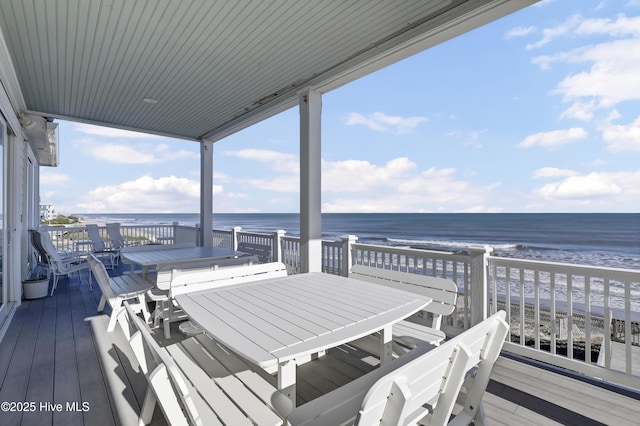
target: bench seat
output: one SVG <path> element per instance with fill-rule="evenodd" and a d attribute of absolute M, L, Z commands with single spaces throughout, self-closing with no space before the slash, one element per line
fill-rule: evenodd
<path fill-rule="evenodd" d="M 120 311 L 124 309 L 122 305 L 124 301 L 135 302 L 135 307 L 137 311 L 142 312 L 147 320 L 150 316 L 146 302 L 146 293 L 153 285 L 142 278 L 134 274 L 124 274 L 120 276 L 110 277 L 107 272 L 105 265 L 93 254 L 88 255 L 88 262 L 92 272 L 100 288 L 102 295 L 97 309 L 98 313 L 103 311 L 107 302 L 111 307 L 112 311 L 107 330 L 109 332 L 113 331 Z"/>
<path fill-rule="evenodd" d="M 259 264 L 257 256 L 242 256 L 242 257 L 223 259 L 212 261 L 197 261 L 181 262 L 159 268 L 156 278 L 155 287 L 148 292 L 149 299 L 156 302 L 156 310 L 154 314 L 154 323 L 157 327 L 162 320 L 165 338 L 170 339 L 170 322 L 187 319 L 184 313 L 175 305 L 174 296 L 178 294 L 182 294 L 236 283 L 240 280 L 249 281 L 286 275 L 286 267 L 280 263 Z"/>
<path fill-rule="evenodd" d="M 468 424 L 474 421 L 478 424 L 485 424 L 481 401 L 494 364 L 499 354 L 508 331 L 504 311 L 500 311 L 484 321 L 438 347 L 421 346 L 401 356 L 397 359 L 337 389 L 294 409 L 288 415 L 289 424 L 296 426 L 329 425 L 414 424 L 420 419 L 420 424 Z M 458 412 L 453 413 L 455 403 L 459 404 Z M 451 413 L 457 415 L 450 420 Z"/>
<path fill-rule="evenodd" d="M 441 330 L 441 326 L 443 317 L 452 314 L 456 308 L 457 298 L 457 286 L 452 280 L 362 265 L 354 265 L 350 272 L 350 277 L 381 285 L 392 287 L 413 292 L 430 297 L 433 301 L 423 309 L 421 316 L 416 316 L 393 325 L 393 341 L 411 349 L 421 344 L 436 345 L 445 340 L 446 334 Z M 432 317 L 430 326 L 423 313 L 429 313 Z"/>
<path fill-rule="evenodd" d="M 237 251 L 244 253 L 250 256 L 257 256 L 260 263 L 268 263 L 274 261 L 272 251 L 271 245 L 246 242 L 239 242 L 237 246 Z"/>
<path fill-rule="evenodd" d="M 126 321 L 121 318 L 121 325 L 130 339 L 131 346 L 142 371 L 149 382 L 149 386 L 140 415 L 140 424 L 149 424 L 156 404 L 161 408 L 169 424 L 222 425 L 259 425 L 272 426 L 281 425 L 283 421 L 271 404 L 272 395 L 278 391 L 274 386 L 255 372 L 242 360 L 207 336 L 202 334 L 165 347 L 160 347 L 153 337 L 147 325 L 126 305 L 127 310 Z"/>

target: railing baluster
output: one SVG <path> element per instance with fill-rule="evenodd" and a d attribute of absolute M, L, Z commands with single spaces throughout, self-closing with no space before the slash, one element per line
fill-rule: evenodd
<path fill-rule="evenodd" d="M 611 327 L 612 323 L 610 292 L 610 281 L 607 277 L 604 281 L 604 301 L 603 299 L 604 307 L 604 340 L 601 346 L 601 351 L 605 350 L 604 351 L 604 364 L 605 368 L 610 369 L 611 367 L 611 338 L 612 332 Z"/>
<path fill-rule="evenodd" d="M 536 350 L 540 350 L 540 298 L 539 271 L 536 269 L 534 272 L 534 330 L 535 334 L 534 338 L 535 346 Z"/>
<path fill-rule="evenodd" d="M 573 291 L 572 280 L 573 274 L 567 274 L 567 313 L 568 317 L 567 326 L 567 356 L 569 359 L 573 359 L 573 296 L 572 298 Z"/>
<path fill-rule="evenodd" d="M 631 375 L 632 373 L 632 333 L 631 310 L 631 281 L 624 281 L 625 301 L 625 368 L 626 374 Z"/>
<path fill-rule="evenodd" d="M 558 322 L 559 320 L 556 315 L 556 276 L 555 272 L 551 272 L 550 275 L 550 331 L 550 351 L 553 355 L 557 353 L 556 344 L 556 340 L 559 333 L 560 324 Z"/>
<path fill-rule="evenodd" d="M 519 314 L 520 318 L 520 322 L 519 326 L 520 330 L 520 345 L 524 346 L 526 342 L 525 323 L 525 309 L 526 309 L 524 297 L 524 268 L 521 267 L 519 270 L 519 301 L 520 309 Z"/>
<path fill-rule="evenodd" d="M 591 363 L 591 330 L 592 326 L 591 319 L 591 276 L 584 276 L 585 296 L 585 313 L 584 311 L 585 319 L 585 362 Z"/>

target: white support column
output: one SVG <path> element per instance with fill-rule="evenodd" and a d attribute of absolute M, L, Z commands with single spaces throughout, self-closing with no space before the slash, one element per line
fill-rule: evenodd
<path fill-rule="evenodd" d="M 213 246 L 212 222 L 213 206 L 213 142 L 209 141 L 202 141 L 200 153 L 201 158 L 200 163 L 201 164 L 200 183 L 200 225 L 199 245 L 206 247 Z"/>
<path fill-rule="evenodd" d="M 301 254 L 301 272 L 320 272 L 322 267 L 321 214 L 321 94 L 308 89 L 301 92 L 299 96 L 300 116 L 300 232 Z"/>
<path fill-rule="evenodd" d="M 491 246 L 481 246 L 476 245 L 467 247 L 470 255 L 471 283 L 471 298 L 470 302 L 471 312 L 471 327 L 477 324 L 489 317 L 488 292 L 488 258 L 493 250 Z"/>
<path fill-rule="evenodd" d="M 342 241 L 342 263 L 341 268 L 342 276 L 348 277 L 353 263 L 353 254 L 352 252 L 353 248 L 353 244 L 357 241 L 358 237 L 354 235 L 345 235 L 340 237 Z"/>

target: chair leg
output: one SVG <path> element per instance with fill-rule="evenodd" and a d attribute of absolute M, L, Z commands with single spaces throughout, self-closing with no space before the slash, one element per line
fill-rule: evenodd
<path fill-rule="evenodd" d="M 97 310 L 97 312 L 101 312 L 104 310 L 105 304 L 107 301 L 106 297 L 103 295 L 102 294 Z"/>
<path fill-rule="evenodd" d="M 156 403 L 156 398 L 154 393 L 152 389 L 148 388 L 145 395 L 139 418 L 138 424 L 141 426 L 147 425 L 151 422 Z"/>
<path fill-rule="evenodd" d="M 110 317 L 109 322 L 107 329 L 107 332 L 112 332 L 115 328 L 116 322 L 117 324 L 117 319 L 120 313 L 123 309 L 122 305 L 117 307 L 112 307 L 112 312 Z"/>
<path fill-rule="evenodd" d="M 171 338 L 170 328 L 170 324 L 171 324 L 170 318 L 164 318 L 163 322 L 164 336 L 167 340 Z"/>
<path fill-rule="evenodd" d="M 147 323 L 149 322 L 151 315 L 148 309 L 145 296 L 144 293 L 138 295 L 138 300 L 141 306 L 141 310 L 144 318 Z"/>
<path fill-rule="evenodd" d="M 54 273 L 53 276 L 53 283 L 50 296 L 51 295 L 52 297 L 57 286 L 58 278 L 59 278 L 58 274 Z"/>
<path fill-rule="evenodd" d="M 477 411 L 474 417 L 474 425 L 480 426 L 484 426 L 487 424 L 485 412 L 484 407 L 482 402 L 481 402 L 478 407 Z"/>

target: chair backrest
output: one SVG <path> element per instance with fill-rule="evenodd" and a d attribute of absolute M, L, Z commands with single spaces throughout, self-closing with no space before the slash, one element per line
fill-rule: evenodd
<path fill-rule="evenodd" d="M 154 393 L 168 423 L 172 425 L 202 425 L 203 421 L 199 414 L 194 397 L 198 398 L 180 369 L 166 351 L 160 347 L 151 334 L 148 326 L 134 312 L 128 303 L 124 302 L 125 310 L 129 324 L 133 333 L 129 340 L 135 356 L 148 382 L 150 390 Z"/>
<path fill-rule="evenodd" d="M 446 316 L 452 314 L 456 307 L 458 292 L 457 285 L 452 280 L 405 272 L 391 270 L 362 265 L 353 265 L 350 272 L 350 277 L 374 283 L 401 289 L 413 292 L 430 297 L 433 301 L 423 310 L 433 314 L 434 318 L 432 326 L 440 329 L 442 316 Z"/>
<path fill-rule="evenodd" d="M 42 262 L 48 263 L 48 256 L 47 252 L 42 243 L 41 238 L 40 232 L 38 230 L 30 229 L 29 232 L 32 245 Z"/>
<path fill-rule="evenodd" d="M 188 270 L 175 274 L 172 278 L 170 284 L 170 291 L 172 296 L 186 293 L 231 285 L 238 284 L 260 280 L 287 276 L 287 270 L 285 265 L 280 262 L 251 264 L 218 268 L 211 270 Z"/>
<path fill-rule="evenodd" d="M 421 419 L 421 424 L 447 424 L 466 375 L 473 367 L 478 369 L 463 399 L 464 407 L 476 411 L 486 388 L 491 371 L 501 349 L 508 331 L 503 310 L 491 317 L 431 351 L 385 375 L 374 384 L 365 396 L 357 421 L 359 425 L 382 424 L 409 424 Z"/>
<path fill-rule="evenodd" d="M 273 257 L 272 250 L 270 245 L 254 243 L 244 242 L 239 242 L 237 245 L 237 251 L 243 252 L 249 255 L 258 256 L 260 263 L 268 263 L 274 261 Z"/>
<path fill-rule="evenodd" d="M 86 224 L 86 228 L 88 236 L 91 241 L 93 249 L 92 251 L 97 252 L 104 251 L 106 248 L 105 242 L 101 235 L 97 224 Z"/>
<path fill-rule="evenodd" d="M 126 246 L 125 241 L 120 231 L 120 223 L 106 223 L 107 234 L 112 248 L 118 250 Z"/>
<path fill-rule="evenodd" d="M 506 315 L 505 311 L 499 311 L 492 316 L 453 339 L 463 343 L 471 350 L 472 356 L 467 365 L 466 371 L 474 370 L 464 385 L 464 393 L 458 399 L 457 403 L 461 404 L 466 417 L 470 420 L 474 418 L 481 405 L 482 398 L 490 380 L 491 372 L 509 332 L 509 325 L 505 322 Z M 476 332 L 467 333 L 475 328 Z"/>
<path fill-rule="evenodd" d="M 39 237 L 38 239 L 43 250 L 48 257 L 50 264 L 59 268 L 63 262 L 62 257 L 53 244 L 51 237 L 47 231 L 35 230 Z"/>
<path fill-rule="evenodd" d="M 121 253 L 130 253 L 146 251 L 151 250 L 167 250 L 181 248 L 191 248 L 196 247 L 196 243 L 176 243 L 174 244 L 151 244 L 134 246 L 130 246 L 124 247 L 121 251 Z"/>
<path fill-rule="evenodd" d="M 255 256 L 242 257 L 214 260 L 206 260 L 177 262 L 170 265 L 161 266 L 157 269 L 156 282 L 156 286 L 162 290 L 170 290 L 172 281 L 179 275 L 186 273 L 194 273 L 212 271 L 222 268 L 231 267 L 247 266 L 259 263 L 259 259 Z"/>
<path fill-rule="evenodd" d="M 87 258 L 91 270 L 99 286 L 103 296 L 108 300 L 116 296 L 115 294 L 112 288 L 111 289 L 110 279 L 105 266 L 94 254 L 89 254 Z"/>

